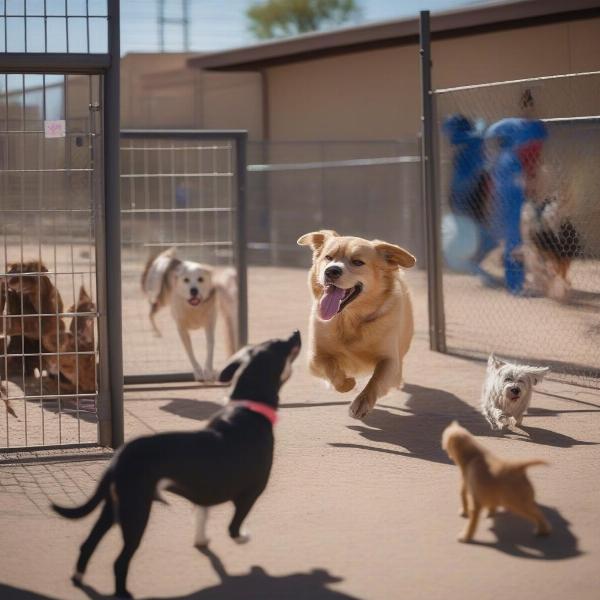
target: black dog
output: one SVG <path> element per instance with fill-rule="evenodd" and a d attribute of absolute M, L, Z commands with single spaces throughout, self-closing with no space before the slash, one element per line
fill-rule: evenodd
<path fill-rule="evenodd" d="M 288 340 L 274 340 L 244 348 L 234 355 L 220 375 L 220 381 L 229 382 L 237 371 L 237 377 L 228 405 L 213 417 L 205 429 L 198 432 L 165 433 L 139 438 L 128 443 L 119 450 L 101 480 L 94 495 L 82 506 L 67 509 L 53 504 L 54 511 L 68 518 L 79 518 L 88 514 L 103 500 L 104 506 L 100 516 L 81 548 L 72 583 L 80 584 L 88 562 L 98 543 L 116 521 L 120 524 L 125 545 L 114 564 L 116 595 L 121 598 L 133 598 L 125 587 L 129 563 L 141 540 L 148 521 L 152 502 L 159 499 L 158 492 L 163 482 L 164 488 L 188 499 L 199 507 L 196 546 L 206 546 L 205 527 L 208 507 L 229 501 L 234 502 L 235 512 L 229 527 L 229 535 L 240 544 L 248 541 L 249 537 L 239 532 L 242 523 L 267 484 L 272 464 L 274 442 L 272 426 L 275 421 L 280 386 L 291 376 L 291 363 L 298 355 L 301 344 L 300 334 L 296 331 Z"/>

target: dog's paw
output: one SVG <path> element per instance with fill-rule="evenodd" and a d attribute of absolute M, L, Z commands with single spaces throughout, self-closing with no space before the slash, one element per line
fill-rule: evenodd
<path fill-rule="evenodd" d="M 201 550 L 206 548 L 209 546 L 210 540 L 210 539 L 206 537 L 204 538 L 196 539 L 194 545 L 197 549 Z"/>
<path fill-rule="evenodd" d="M 238 536 L 233 538 L 234 542 L 240 545 L 246 544 L 250 541 L 251 537 L 248 532 L 241 532 Z"/>
<path fill-rule="evenodd" d="M 351 391 L 356 385 L 356 380 L 353 378 L 345 378 L 341 383 L 337 384 L 334 383 L 335 390 L 341 393 L 345 393 Z"/>
<path fill-rule="evenodd" d="M 458 537 L 457 540 L 462 543 L 469 543 L 471 540 L 472 539 L 468 537 L 466 533 L 462 532 Z"/>
<path fill-rule="evenodd" d="M 368 414 L 371 410 L 372 404 L 369 398 L 361 393 L 355 399 L 352 403 L 349 408 L 349 413 L 351 417 L 358 419 L 364 419 Z"/>
<path fill-rule="evenodd" d="M 463 510 L 465 509 L 460 508 L 458 513 L 460 517 L 467 518 L 468 516 L 468 511 Z"/>
<path fill-rule="evenodd" d="M 205 375 L 203 370 L 201 369 L 194 369 L 193 374 L 194 380 L 200 382 L 205 381 Z"/>
<path fill-rule="evenodd" d="M 77 571 L 72 575 L 71 580 L 74 586 L 79 587 L 83 586 L 83 573 Z"/>
<path fill-rule="evenodd" d="M 208 382 L 212 382 L 217 381 L 219 373 L 216 370 L 212 369 L 204 368 L 203 371 L 204 381 Z"/>

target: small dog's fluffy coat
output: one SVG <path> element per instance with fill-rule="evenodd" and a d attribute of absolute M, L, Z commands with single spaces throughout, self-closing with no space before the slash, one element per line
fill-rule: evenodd
<path fill-rule="evenodd" d="M 469 516 L 469 521 L 465 529 L 459 536 L 459 541 L 467 542 L 472 539 L 476 529 L 481 509 L 488 508 L 490 517 L 494 515 L 497 508 L 502 507 L 515 514 L 533 522 L 536 526 L 535 535 L 548 535 L 552 529 L 534 499 L 534 490 L 525 472 L 527 467 L 546 463 L 540 460 L 509 461 L 498 458 L 478 443 L 469 432 L 454 421 L 444 431 L 442 437 L 442 447 L 461 470 L 462 482 L 460 495 L 462 504 L 461 516 Z"/>
<path fill-rule="evenodd" d="M 177 258 L 175 248 L 170 248 L 148 261 L 142 276 L 142 288 L 150 303 L 150 320 L 156 336 L 161 335 L 153 317 L 159 309 L 169 304 L 180 337 L 193 369 L 194 378 L 198 381 L 214 380 L 213 360 L 217 312 L 222 312 L 226 333 L 227 356 L 234 353 L 237 347 L 236 296 L 237 288 L 235 272 L 231 269 L 217 271 L 210 266 Z M 206 335 L 207 349 L 204 367 L 200 366 L 195 357 L 189 331 L 204 328 Z"/>
<path fill-rule="evenodd" d="M 491 354 L 488 360 L 486 378 L 482 392 L 481 411 L 493 429 L 502 429 L 506 427 L 520 426 L 530 404 L 534 385 L 540 382 L 550 369 L 546 367 L 536 367 L 505 362 Z"/>

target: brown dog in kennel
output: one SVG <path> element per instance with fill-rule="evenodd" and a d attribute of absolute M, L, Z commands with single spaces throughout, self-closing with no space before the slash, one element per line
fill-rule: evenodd
<path fill-rule="evenodd" d="M 58 289 L 51 283 L 47 267 L 40 261 L 29 261 L 9 264 L 5 278 L 0 283 L 0 312 L 2 316 L 4 336 L 0 348 L 0 370 L 3 381 L 13 380 L 17 385 L 23 385 L 27 378 L 45 373 L 57 380 L 56 393 L 82 392 L 95 392 L 96 375 L 93 326 L 95 306 L 85 288 L 81 287 L 78 302 L 68 312 L 87 313 L 83 316 L 73 316 L 68 331 L 65 324 L 63 302 Z M 0 391 L 8 412 L 16 417 L 14 410 L 9 403 L 7 389 L 2 383 Z"/>

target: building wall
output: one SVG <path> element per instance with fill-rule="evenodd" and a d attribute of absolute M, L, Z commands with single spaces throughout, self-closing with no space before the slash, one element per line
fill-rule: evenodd
<path fill-rule="evenodd" d="M 272 140 L 314 140 L 390 139 L 416 136 L 420 126 L 420 84 L 418 47 L 414 44 L 395 48 L 368 51 L 274 67 L 267 69 L 270 116 L 270 136 Z M 582 71 L 600 70 L 600 19 L 583 20 L 473 35 L 433 42 L 432 52 L 434 63 L 433 75 L 435 87 L 448 87 Z"/>
<path fill-rule="evenodd" d="M 123 128 L 191 128 L 214 129 L 248 129 L 250 139 L 261 140 L 263 131 L 261 81 L 259 73 L 206 73 L 187 66 L 188 54 L 135 54 L 126 56 L 122 61 L 121 124 Z"/>
<path fill-rule="evenodd" d="M 149 122 L 142 105 L 144 101 L 144 92 L 142 82 L 145 75 L 185 68 L 187 60 L 194 54 L 184 53 L 131 53 L 122 58 L 121 63 L 121 127 L 126 128 L 142 128 L 161 127 L 163 124 Z"/>

